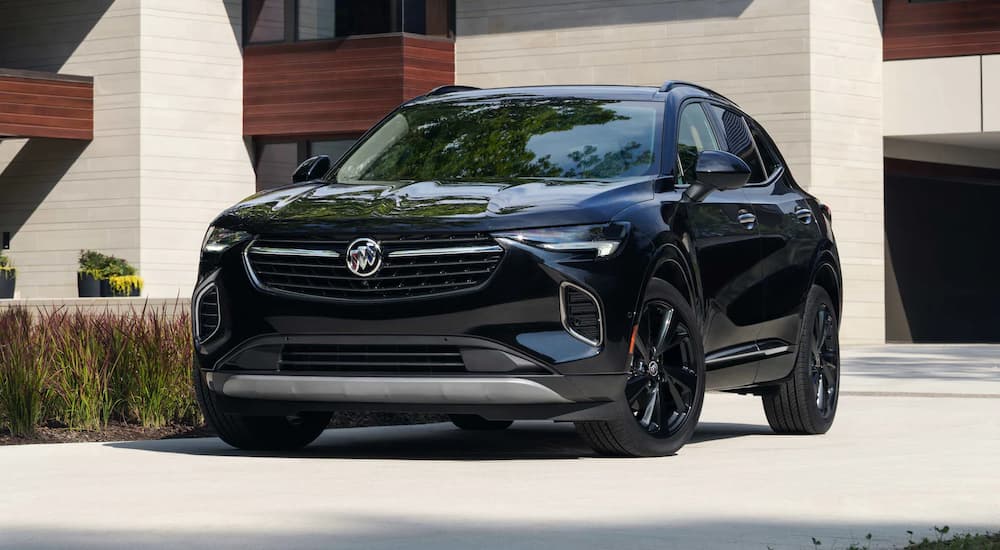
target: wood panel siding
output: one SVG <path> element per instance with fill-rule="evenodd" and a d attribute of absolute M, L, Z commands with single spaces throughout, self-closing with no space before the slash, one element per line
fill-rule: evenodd
<path fill-rule="evenodd" d="M 454 43 L 450 41 L 427 39 L 406 35 L 404 39 L 403 48 L 404 67 L 403 80 L 403 100 L 418 96 L 436 87 L 447 84 L 454 84 Z"/>
<path fill-rule="evenodd" d="M 895 60 L 1000 53 L 1000 2 L 993 0 L 973 0 L 930 2 L 911 2 L 907 0 L 885 0 L 883 26 L 883 55 L 885 60 Z"/>
<path fill-rule="evenodd" d="M 438 86 L 454 83 L 454 44 L 449 41 L 410 35 L 391 35 L 281 44 L 246 46 L 244 60 L 244 135 L 294 137 L 342 135 L 355 135 L 365 131 L 402 102 Z"/>
<path fill-rule="evenodd" d="M 93 140 L 93 78 L 60 75 L 33 71 L 19 71 L 0 69 L 0 137 L 33 137 Z"/>

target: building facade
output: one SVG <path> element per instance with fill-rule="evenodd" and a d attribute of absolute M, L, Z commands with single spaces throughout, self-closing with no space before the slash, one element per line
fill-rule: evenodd
<path fill-rule="evenodd" d="M 618 0 L 614 2 L 541 0 L 0 0 L 0 227 L 18 272 L 18 297 L 28 299 L 74 298 L 76 258 L 82 248 L 126 257 L 146 280 L 145 297 L 187 297 L 193 284 L 200 240 L 209 221 L 222 209 L 259 189 L 285 184 L 297 163 L 314 154 L 340 155 L 372 124 L 401 102 L 442 84 L 491 86 L 595 83 L 657 85 L 668 79 L 696 80 L 732 98 L 766 126 L 787 157 L 796 179 L 832 208 L 845 276 L 844 341 L 995 341 L 1000 292 L 992 288 L 988 209 L 1000 192 L 1000 3 L 987 0 Z"/>

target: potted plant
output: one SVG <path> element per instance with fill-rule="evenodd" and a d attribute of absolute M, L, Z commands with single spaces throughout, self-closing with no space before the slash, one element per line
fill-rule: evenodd
<path fill-rule="evenodd" d="M 79 259 L 79 266 L 77 275 L 78 283 L 78 294 L 80 298 L 89 297 L 101 297 L 100 281 L 103 277 L 103 271 L 107 263 L 109 257 L 98 252 L 86 250 L 80 252 Z"/>
<path fill-rule="evenodd" d="M 139 296 L 143 286 L 143 279 L 136 275 L 136 269 L 123 259 L 110 256 L 103 270 L 101 283 L 101 297 L 130 297 Z"/>
<path fill-rule="evenodd" d="M 143 285 L 143 279 L 136 275 L 136 269 L 123 259 L 93 251 L 81 251 L 79 259 L 78 282 L 79 297 L 116 297 L 139 296 Z"/>
<path fill-rule="evenodd" d="M 0 253 L 0 299 L 13 299 L 16 280 L 16 270 L 13 266 L 8 258 L 4 255 Z"/>

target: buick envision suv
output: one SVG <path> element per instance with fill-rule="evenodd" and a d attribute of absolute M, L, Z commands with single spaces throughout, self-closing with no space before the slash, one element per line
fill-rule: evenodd
<path fill-rule="evenodd" d="M 196 393 L 206 419 L 226 443 L 245 449 L 291 449 L 311 443 L 339 410 L 444 412 L 462 429 L 501 430 L 520 418 L 574 422 L 581 436 L 600 453 L 635 456 L 672 454 L 693 436 L 707 389 L 760 395 L 770 425 L 777 433 L 824 433 L 832 424 L 838 403 L 841 272 L 828 209 L 798 185 L 766 131 L 728 99 L 698 85 L 673 80 L 660 87 L 582 86 L 485 89 L 445 86 L 402 105 L 373 128 L 338 162 L 319 156 L 301 165 L 289 186 L 256 194 L 219 215 L 206 234 L 193 302 Z"/>

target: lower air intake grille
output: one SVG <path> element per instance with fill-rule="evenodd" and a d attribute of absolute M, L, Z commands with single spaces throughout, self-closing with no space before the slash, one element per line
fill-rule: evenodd
<path fill-rule="evenodd" d="M 467 372 L 459 348 L 451 346 L 425 345 L 349 345 L 327 344 L 296 344 L 284 346 L 278 369 L 282 371 L 339 373 L 346 374 L 448 374 Z"/>
<path fill-rule="evenodd" d="M 219 328 L 220 324 L 220 311 L 218 290 L 214 285 L 200 294 L 196 305 L 197 323 L 197 335 L 199 342 L 203 342 L 212 337 Z"/>
<path fill-rule="evenodd" d="M 593 295 L 574 285 L 564 283 L 561 292 L 562 317 L 564 328 L 571 334 L 577 338 L 595 346 L 600 345 L 603 339 L 601 314 L 599 305 Z"/>

